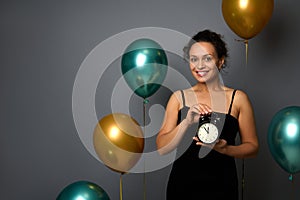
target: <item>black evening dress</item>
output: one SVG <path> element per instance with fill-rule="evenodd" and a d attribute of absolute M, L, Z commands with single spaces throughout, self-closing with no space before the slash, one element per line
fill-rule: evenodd
<path fill-rule="evenodd" d="M 185 135 L 177 149 L 177 158 L 173 164 L 171 172 L 169 177 L 167 189 L 167 200 L 218 200 L 223 199 L 234 200 L 238 200 L 238 182 L 235 159 L 232 157 L 222 154 L 210 149 L 195 144 L 196 142 L 192 140 L 192 136 L 196 134 L 197 126 L 191 126 L 188 133 Z M 221 133 L 220 138 L 225 139 L 229 145 L 234 145 L 236 136 L 239 128 L 238 121 L 236 118 L 230 115 L 233 102 L 236 90 L 233 90 L 232 97 L 229 109 L 227 114 L 223 113 L 218 113 L 224 115 L 224 125 Z M 178 124 L 185 118 L 189 107 L 186 107 L 185 102 L 184 93 L 182 92 L 183 107 L 178 114 Z M 199 152 L 204 150 L 207 149 L 207 155 L 203 157 L 199 157 Z"/>

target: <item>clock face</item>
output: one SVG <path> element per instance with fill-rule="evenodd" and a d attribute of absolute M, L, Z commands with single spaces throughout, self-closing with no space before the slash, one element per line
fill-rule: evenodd
<path fill-rule="evenodd" d="M 217 138 L 218 140 L 219 133 L 218 129 L 216 125 L 212 123 L 204 123 L 199 127 L 197 135 L 200 141 L 204 143 L 210 144 L 216 142 Z"/>

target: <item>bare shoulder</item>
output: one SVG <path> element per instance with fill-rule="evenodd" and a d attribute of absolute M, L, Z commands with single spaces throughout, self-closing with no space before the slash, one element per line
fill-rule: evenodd
<path fill-rule="evenodd" d="M 180 103 L 182 98 L 182 94 L 180 90 L 176 90 L 178 91 L 173 92 L 170 98 L 171 99 L 178 102 L 179 103 Z"/>
<path fill-rule="evenodd" d="M 246 94 L 247 93 L 241 90 L 236 90 L 236 92 L 235 97 L 237 101 L 243 101 L 241 102 L 245 101 L 249 101 L 248 95 Z"/>
<path fill-rule="evenodd" d="M 234 116 L 239 119 L 242 113 L 247 113 L 251 114 L 253 111 L 252 106 L 247 94 L 242 90 L 238 89 L 226 88 L 227 93 L 228 97 L 227 95 L 228 98 L 232 99 L 232 98 L 234 94 L 233 105 L 231 112 L 231 115 Z M 233 94 L 234 90 L 236 90 L 235 95 L 234 92 Z"/>
<path fill-rule="evenodd" d="M 181 96 L 181 92 L 182 91 L 178 90 L 174 92 L 173 92 L 169 99 L 168 104 L 170 106 L 174 108 L 175 107 L 180 108 L 182 104 Z"/>
<path fill-rule="evenodd" d="M 241 101 L 248 99 L 248 96 L 243 90 L 237 89 L 226 87 L 225 86 L 225 90 L 228 96 L 231 98 L 234 92 L 235 91 L 236 91 L 234 95 L 234 101 L 243 100 Z"/>
<path fill-rule="evenodd" d="M 244 108 L 244 109 L 248 109 L 250 108 L 251 110 L 252 106 L 250 100 L 246 92 L 245 92 L 241 90 L 237 90 L 235 96 L 235 102 L 237 106 L 239 109 L 240 110 Z"/>

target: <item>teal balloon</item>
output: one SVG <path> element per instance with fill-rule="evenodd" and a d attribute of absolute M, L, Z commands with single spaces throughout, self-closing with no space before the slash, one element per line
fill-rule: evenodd
<path fill-rule="evenodd" d="M 167 68 L 168 62 L 167 57 L 165 52 L 159 44 L 151 39 L 143 38 L 134 41 L 126 48 L 122 57 L 121 64 L 122 74 L 128 85 L 137 95 L 141 97 L 146 98 L 152 95 L 159 89 L 165 78 L 167 73 Z"/>
<path fill-rule="evenodd" d="M 87 181 L 78 181 L 69 185 L 62 190 L 58 196 L 56 200 L 110 200 L 109 196 L 107 194 L 101 187 L 94 183 Z"/>
<path fill-rule="evenodd" d="M 294 174 L 300 172 L 300 107 L 296 106 L 289 106 L 277 112 L 272 119 L 268 131 L 268 145 L 271 153 L 274 159 L 279 165 L 283 169 L 290 174 Z"/>

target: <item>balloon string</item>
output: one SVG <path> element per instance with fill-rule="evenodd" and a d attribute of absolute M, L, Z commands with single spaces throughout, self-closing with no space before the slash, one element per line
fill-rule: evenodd
<path fill-rule="evenodd" d="M 245 161 L 243 158 L 242 163 L 242 200 L 244 199 L 245 183 Z M 244 40 L 245 47 L 246 65 L 246 71 L 248 67 L 248 40 Z"/>
<path fill-rule="evenodd" d="M 143 179 L 143 183 L 144 191 L 143 196 L 144 194 L 144 200 L 146 200 L 146 174 L 144 171 Z"/>
<path fill-rule="evenodd" d="M 291 198 L 292 199 L 294 200 L 295 198 L 295 194 L 294 190 L 295 192 L 294 187 L 294 183 L 293 185 L 294 181 L 293 178 L 293 174 L 290 174 L 289 177 L 289 181 L 290 181 L 292 185 L 292 189 Z"/>
<path fill-rule="evenodd" d="M 145 118 L 146 110 L 146 104 L 150 102 L 148 101 L 150 100 L 144 99 L 143 104 L 143 127 L 144 137 L 145 135 L 146 127 L 145 129 L 146 119 L 145 120 L 146 116 Z"/>
<path fill-rule="evenodd" d="M 248 40 L 244 40 L 234 39 L 239 42 L 243 42 L 245 45 L 245 55 L 246 53 L 245 57 L 246 55 L 245 61 L 246 59 L 246 67 L 247 69 L 248 61 L 248 55 L 249 41 Z"/>
<path fill-rule="evenodd" d="M 120 200 L 124 199 L 123 198 L 123 188 L 122 185 L 123 185 L 122 181 L 123 183 L 122 178 L 122 174 L 121 172 L 119 184 L 120 186 Z"/>
<path fill-rule="evenodd" d="M 246 52 L 245 50 L 246 56 L 246 69 L 248 65 L 248 49 L 249 43 L 248 45 L 248 40 L 246 40 L 244 41 L 245 45 L 245 48 Z"/>
<path fill-rule="evenodd" d="M 242 170 L 241 185 L 241 199 L 243 200 L 244 198 L 245 182 L 245 161 L 246 160 L 242 159 Z M 242 40 L 234 39 L 239 42 L 243 42 L 245 45 L 245 53 L 246 69 L 247 71 L 248 61 L 248 55 L 249 41 L 247 40 Z"/>
<path fill-rule="evenodd" d="M 143 122 L 144 136 L 145 138 L 146 131 L 146 127 L 145 129 L 146 123 L 146 104 L 150 103 L 149 102 L 149 100 L 148 99 L 144 99 L 143 104 Z M 144 168 L 143 181 L 144 193 L 143 191 L 144 199 L 145 200 L 146 200 L 146 171 L 145 173 L 146 169 L 145 171 L 146 165 L 146 161 L 144 158 Z"/>
<path fill-rule="evenodd" d="M 242 200 L 244 199 L 244 195 L 245 183 L 245 163 L 243 158 L 242 161 L 242 182 L 241 180 L 242 184 L 241 182 L 242 186 L 242 189 L 241 194 L 242 192 L 241 197 L 242 195 Z"/>

